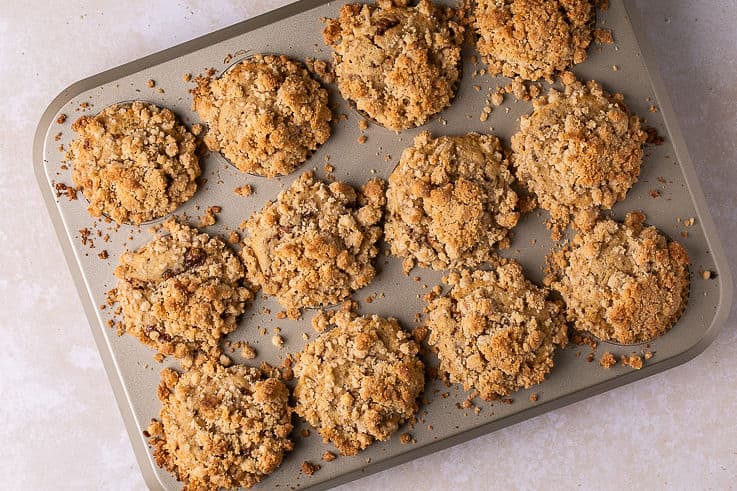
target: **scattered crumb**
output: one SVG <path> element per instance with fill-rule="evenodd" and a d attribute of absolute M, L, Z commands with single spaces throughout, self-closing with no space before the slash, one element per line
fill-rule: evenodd
<path fill-rule="evenodd" d="M 655 199 L 656 198 L 660 197 L 661 194 L 659 190 L 655 189 L 651 189 L 649 192 L 650 196 Z"/>
<path fill-rule="evenodd" d="M 337 455 L 329 451 L 325 451 L 322 456 L 322 460 L 326 462 L 331 462 L 335 460 Z"/>
<path fill-rule="evenodd" d="M 103 260 L 108 259 L 109 255 L 107 251 L 106 250 L 102 250 L 98 255 L 98 259 L 99 258 Z"/>
<path fill-rule="evenodd" d="M 252 185 L 248 184 L 245 184 L 245 185 L 238 187 L 234 189 L 234 193 L 240 196 L 247 197 L 252 195 L 253 193 L 253 189 Z"/>
<path fill-rule="evenodd" d="M 155 87 L 156 84 L 154 80 L 153 79 L 149 79 L 146 83 L 149 88 L 151 88 Z"/>
<path fill-rule="evenodd" d="M 608 369 L 615 365 L 616 365 L 617 361 L 615 357 L 609 352 L 605 352 L 601 357 L 599 361 L 600 366 L 601 366 L 606 369 Z"/>
<path fill-rule="evenodd" d="M 366 143 L 367 139 L 367 136 L 365 135 L 360 135 L 362 136 L 358 137 L 357 141 L 359 144 L 363 144 Z"/>
<path fill-rule="evenodd" d="M 628 366 L 636 370 L 642 369 L 643 365 L 643 361 L 640 356 L 636 355 L 626 356 L 624 355 L 619 358 L 623 365 Z"/>
<path fill-rule="evenodd" d="M 301 465 L 301 471 L 305 474 L 309 476 L 311 476 L 321 468 L 321 466 L 316 464 L 314 464 L 308 461 L 304 461 Z"/>
<path fill-rule="evenodd" d="M 272 344 L 280 349 L 282 348 L 284 344 L 284 340 L 282 336 L 278 335 L 274 335 L 272 338 Z"/>
<path fill-rule="evenodd" d="M 242 346 L 241 351 L 241 355 L 242 355 L 244 359 L 248 360 L 256 358 L 257 354 L 256 350 L 251 346 L 246 343 Z"/>
<path fill-rule="evenodd" d="M 702 278 L 706 280 L 711 279 L 712 277 L 712 272 L 709 270 L 703 270 L 701 274 Z"/>
<path fill-rule="evenodd" d="M 407 444 L 411 443 L 412 439 L 412 437 L 410 433 L 406 433 L 401 434 L 400 439 L 401 444 Z"/>
<path fill-rule="evenodd" d="M 62 114 L 59 115 L 56 121 L 56 123 L 61 125 L 62 124 L 67 120 L 67 115 L 62 113 Z"/>
<path fill-rule="evenodd" d="M 369 124 L 367 120 L 365 119 L 360 119 L 358 122 L 358 126 L 361 131 L 365 131 L 369 126 Z"/>
<path fill-rule="evenodd" d="M 189 73 L 185 73 L 182 77 L 183 81 L 187 82 L 191 81 L 192 77 L 193 76 Z"/>
<path fill-rule="evenodd" d="M 531 395 L 530 393 L 529 400 L 532 402 L 537 402 L 539 398 L 539 395 L 536 393 L 532 393 Z"/>

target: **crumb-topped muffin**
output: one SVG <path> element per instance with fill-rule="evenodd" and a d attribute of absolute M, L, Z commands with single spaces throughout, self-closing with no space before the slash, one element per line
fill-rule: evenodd
<path fill-rule="evenodd" d="M 496 136 L 471 133 L 463 136 L 431 138 L 430 133 L 424 132 L 415 138 L 414 145 L 403 152 L 399 163 L 390 176 L 387 194 L 387 213 L 385 236 L 393 254 L 404 259 L 404 269 L 407 273 L 417 262 L 421 266 L 439 269 L 476 266 L 494 257 L 494 246 L 501 248 L 509 247 L 509 230 L 517 224 L 519 214 L 516 210 L 517 195 L 511 186 L 514 179 L 500 141 Z"/>
<path fill-rule="evenodd" d="M 354 291 L 368 284 L 375 275 L 373 260 L 378 252 L 377 243 L 383 233 L 380 224 L 385 202 L 384 181 L 374 178 L 364 185 L 360 191 L 343 182 L 326 183 L 316 180 L 312 172 L 307 172 L 294 181 L 290 187 L 279 194 L 276 200 L 268 203 L 245 223 L 246 236 L 242 253 L 248 269 L 248 279 L 261 287 L 266 294 L 275 295 L 280 304 L 288 309 L 290 316 L 298 316 L 300 308 L 330 305 L 345 299 Z"/>
<path fill-rule="evenodd" d="M 88 212 L 94 217 L 105 215 L 119 223 L 137 224 L 164 216 L 191 198 L 197 190 L 196 179 L 201 172 L 196 150 L 196 139 L 170 110 L 149 103 L 133 102 L 108 106 L 95 116 L 82 116 L 73 123 L 72 128 L 78 135 L 72 142 L 67 157 L 72 162 L 72 179 L 89 202 Z"/>
<path fill-rule="evenodd" d="M 637 116 L 629 113 L 621 94 L 610 95 L 594 80 L 585 85 L 577 84 L 567 87 L 564 94 L 552 89 L 548 95 L 535 100 L 533 113 L 521 118 L 519 132 L 512 137 L 513 160 L 518 180 L 537 196 L 540 206 L 551 214 L 549 225 L 555 239 L 559 239 L 572 217 L 576 220 L 587 220 L 599 209 L 609 209 L 617 202 L 625 198 L 627 192 L 636 181 L 640 172 L 646 135 Z"/>
<path fill-rule="evenodd" d="M 440 369 L 448 373 L 451 381 L 463 384 L 465 390 L 476 389 L 482 399 L 489 400 L 542 382 L 551 370 L 555 351 L 567 345 L 567 329 L 562 308 L 559 304 L 548 299 L 548 291 L 535 285 L 525 278 L 520 265 L 515 262 L 507 262 L 490 271 L 466 270 L 452 273 L 444 280 L 451 290 L 445 295 L 431 300 L 428 307 L 429 344 L 435 348 L 440 362 Z"/>
<path fill-rule="evenodd" d="M 524 79 L 533 81 L 544 78 L 552 81 L 553 75 L 564 71 L 585 60 L 587 55 L 586 51 L 592 39 L 592 29 L 595 19 L 595 8 L 591 0 L 478 0 L 474 13 L 474 25 L 477 36 L 477 49 L 488 66 L 490 74 L 511 77 L 519 76 Z"/>
<path fill-rule="evenodd" d="M 646 342 L 661 335 L 674 325 L 686 307 L 690 285 L 689 258 L 685 249 L 677 242 L 669 240 L 654 227 L 644 227 L 645 216 L 637 211 L 627 215 L 623 224 L 610 219 L 599 219 L 591 231 L 578 233 L 569 245 L 549 256 L 550 274 L 546 281 L 559 291 L 566 302 L 568 319 L 580 330 L 588 331 L 600 339 L 628 344 Z"/>
<path fill-rule="evenodd" d="M 464 28 L 452 18 L 456 15 L 452 9 L 438 7 L 428 0 L 420 0 L 416 6 L 410 7 L 407 0 L 379 0 L 374 4 L 346 4 L 341 8 L 339 18 L 328 20 L 324 32 L 325 42 L 334 48 L 334 67 L 339 89 L 343 97 L 355 104 L 356 108 L 387 128 L 397 131 L 424 124 L 428 118 L 446 108 L 454 97 L 461 74 L 461 50 Z"/>
<path fill-rule="evenodd" d="M 313 319 L 313 325 L 320 330 L 331 329 L 306 346 L 298 356 L 293 372 L 299 379 L 293 393 L 297 401 L 295 411 L 319 431 L 325 442 L 332 442 L 343 455 L 354 455 L 377 440 L 386 440 L 403 423 L 413 418 L 418 409 L 417 399 L 424 387 L 424 365 L 417 356 L 419 347 L 409 334 L 400 327 L 396 319 L 373 316 L 358 316 L 348 311 L 322 312 Z"/>
<path fill-rule="evenodd" d="M 173 220 L 163 223 L 166 234 L 157 236 L 135 252 L 121 254 L 119 266 L 113 271 L 118 280 L 115 296 L 122 308 L 124 330 L 161 354 L 181 359 L 184 366 L 201 363 L 208 359 L 217 359 L 221 352 L 219 342 L 222 337 L 236 329 L 237 319 L 255 295 L 246 280 L 246 270 L 238 257 L 219 237 L 214 237 Z"/>
<path fill-rule="evenodd" d="M 199 77 L 194 92 L 194 109 L 209 126 L 204 140 L 210 150 L 219 152 L 242 171 L 268 177 L 272 177 L 289 174 L 305 161 L 318 146 L 326 142 L 330 135 L 332 114 L 328 106 L 328 93 L 310 74 L 304 65 L 283 55 L 278 56 L 257 54 L 235 65 L 216 79 Z"/>
<path fill-rule="evenodd" d="M 184 491 L 250 488 L 279 467 L 286 453 L 294 448 L 289 436 L 292 429 L 288 388 L 277 378 L 257 368 L 244 365 L 234 365 L 227 368 L 209 363 L 201 367 L 181 374 L 171 369 L 162 370 L 158 394 L 162 404 L 159 420 L 154 420 L 147 430 L 156 463 L 175 475 L 183 484 Z"/>

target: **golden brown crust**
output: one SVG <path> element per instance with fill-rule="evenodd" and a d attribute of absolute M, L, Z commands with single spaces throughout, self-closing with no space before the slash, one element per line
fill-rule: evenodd
<path fill-rule="evenodd" d="M 305 161 L 318 146 L 326 142 L 330 135 L 332 114 L 329 108 L 327 91 L 314 79 L 303 65 L 283 55 L 278 56 L 258 54 L 235 65 L 217 79 L 199 78 L 194 94 L 193 108 L 210 127 L 204 139 L 210 150 L 220 152 L 241 171 L 269 177 L 289 174 Z"/>
<path fill-rule="evenodd" d="M 494 136 L 471 133 L 464 136 L 431 138 L 429 133 L 423 132 L 414 140 L 414 145 L 404 151 L 398 165 L 390 176 L 387 194 L 387 219 L 385 227 L 386 241 L 390 244 L 392 253 L 405 259 L 405 271 L 411 270 L 416 260 L 421 266 L 436 269 L 476 266 L 495 257 L 493 247 L 505 248 L 509 245 L 509 230 L 517 224 L 519 214 L 516 210 L 517 195 L 511 188 L 513 177 L 499 139 Z"/>
<path fill-rule="evenodd" d="M 559 240 L 572 215 L 577 219 L 596 213 L 599 208 L 608 209 L 625 197 L 628 190 L 636 182 L 640 172 L 646 135 L 637 116 L 630 114 L 620 94 L 609 95 L 596 81 L 590 81 L 584 86 L 578 84 L 566 87 L 565 95 L 553 90 L 546 96 L 535 100 L 533 114 L 521 118 L 519 132 L 512 137 L 513 158 L 518 180 L 537 196 L 540 206 L 550 212 L 553 237 Z"/>
<path fill-rule="evenodd" d="M 123 253 L 114 274 L 118 278 L 117 299 L 121 303 L 124 329 L 144 344 L 157 350 L 161 353 L 181 359 L 184 365 L 199 364 L 208 359 L 217 359 L 221 351 L 218 345 L 221 337 L 235 330 L 238 318 L 254 295 L 245 278 L 245 269 L 238 257 L 220 238 L 210 236 L 186 225 L 170 220 L 164 223 L 164 230 L 169 234 L 158 236 L 136 251 Z"/>
<path fill-rule="evenodd" d="M 170 110 L 142 102 L 110 105 L 95 116 L 81 116 L 71 127 L 79 135 L 71 144 L 68 157 L 72 162 L 72 180 L 89 202 L 88 212 L 95 217 L 105 215 L 119 223 L 139 224 L 169 214 L 193 196 L 197 188 L 195 180 L 201 172 L 196 152 L 196 138 L 181 124 Z"/>
<path fill-rule="evenodd" d="M 208 364 L 181 374 L 169 368 L 162 371 L 162 379 L 158 391 L 162 406 L 159 421 L 154 420 L 147 430 L 155 461 L 161 467 L 173 473 L 184 485 L 184 491 L 231 489 L 242 487 L 250 488 L 279 467 L 286 453 L 294 448 L 289 436 L 292 429 L 290 408 L 288 404 L 289 390 L 280 380 L 268 377 L 257 368 L 241 365 L 225 368 L 218 365 Z"/>
<path fill-rule="evenodd" d="M 637 343 L 649 341 L 665 333 L 679 318 L 687 304 L 690 279 L 688 254 L 679 243 L 669 240 L 654 227 L 643 227 L 645 217 L 640 213 L 630 213 L 623 224 L 607 218 L 599 220 L 590 232 L 579 232 L 570 244 L 549 256 L 550 274 L 547 282 L 562 295 L 567 305 L 567 316 L 577 329 L 586 330 L 601 339 L 625 343 Z"/>
<path fill-rule="evenodd" d="M 334 304 L 348 297 L 353 291 L 366 285 L 373 279 L 375 272 L 372 262 L 378 252 L 377 243 L 382 233 L 380 225 L 385 202 L 384 181 L 374 179 L 365 184 L 360 192 L 343 182 L 324 183 L 315 179 L 311 171 L 299 177 L 288 189 L 279 194 L 276 201 L 267 203 L 262 210 L 254 214 L 244 225 L 248 235 L 244 238 L 243 257 L 248 269 L 248 277 L 255 284 L 261 286 L 266 294 L 275 295 L 282 306 L 290 310 Z"/>
<path fill-rule="evenodd" d="M 441 369 L 449 374 L 451 381 L 463 384 L 465 390 L 476 389 L 484 400 L 490 400 L 522 388 L 528 388 L 543 381 L 553 366 L 553 356 L 556 349 L 567 345 L 567 330 L 561 306 L 557 303 L 547 300 L 548 291 L 533 284 L 524 277 L 521 267 L 515 262 L 508 262 L 491 271 L 467 270 L 452 273 L 444 280 L 452 288 L 447 295 L 434 299 L 429 303 L 428 325 L 431 331 L 429 344 L 437 349 Z"/>
<path fill-rule="evenodd" d="M 348 4 L 341 7 L 339 19 L 328 19 L 324 32 L 325 42 L 334 48 L 334 64 L 339 90 L 344 97 L 355 104 L 356 108 L 386 127 L 397 131 L 424 124 L 429 118 L 449 105 L 456 91 L 461 74 L 460 62 L 464 28 L 452 19 L 454 15 L 452 9 L 439 8 L 428 0 L 422 0 L 414 7 L 408 7 L 403 0 L 380 0 L 375 4 Z"/>
<path fill-rule="evenodd" d="M 359 316 L 347 311 L 319 313 L 313 321 L 331 329 L 306 346 L 298 356 L 294 371 L 299 380 L 294 390 L 297 403 L 295 411 L 319 431 L 325 442 L 331 441 L 343 455 L 354 455 L 376 440 L 384 441 L 406 421 L 414 417 L 418 409 L 417 400 L 424 387 L 424 366 L 418 357 L 419 345 L 399 325 L 395 319 L 375 316 Z"/>
<path fill-rule="evenodd" d="M 490 74 L 511 77 L 520 76 L 525 80 L 552 79 L 553 75 L 564 71 L 585 60 L 587 55 L 586 51 L 592 39 L 592 25 L 595 19 L 595 10 L 590 0 L 478 0 L 474 15 L 474 26 L 478 35 L 477 48 L 488 66 Z"/>

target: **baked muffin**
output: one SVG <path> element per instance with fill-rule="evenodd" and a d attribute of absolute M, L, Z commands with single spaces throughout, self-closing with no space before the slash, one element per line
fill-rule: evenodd
<path fill-rule="evenodd" d="M 158 394 L 162 404 L 159 421 L 154 420 L 147 430 L 156 463 L 174 474 L 184 485 L 183 490 L 208 490 L 250 488 L 279 467 L 286 453 L 294 448 L 289 436 L 292 429 L 288 389 L 279 379 L 256 368 L 243 365 L 236 365 L 225 368 L 219 365 L 209 363 L 181 374 L 171 369 L 162 370 Z"/>
<path fill-rule="evenodd" d="M 280 304 L 288 310 L 290 317 L 298 316 L 301 308 L 331 305 L 343 300 L 356 290 L 368 284 L 375 275 L 373 260 L 378 252 L 377 243 L 383 233 L 380 224 L 385 203 L 384 181 L 377 179 L 370 180 L 360 191 L 343 182 L 324 183 L 316 179 L 311 171 L 299 177 L 290 187 L 278 195 L 275 201 L 267 203 L 262 210 L 254 214 L 245 224 L 246 235 L 242 252 L 249 280 L 269 295 L 275 295 Z"/>
<path fill-rule="evenodd" d="M 591 231 L 578 233 L 569 245 L 549 256 L 550 274 L 546 281 L 563 296 L 567 306 L 567 316 L 577 329 L 589 332 L 600 339 L 628 344 L 647 342 L 665 333 L 678 319 L 686 307 L 690 283 L 689 258 L 685 249 L 677 242 L 669 240 L 654 227 L 644 226 L 645 216 L 641 213 L 633 212 L 628 214 L 623 224 L 607 218 L 598 220 Z"/>
<path fill-rule="evenodd" d="M 180 359 L 185 367 L 219 357 L 221 351 L 219 344 L 220 339 L 237 328 L 237 320 L 254 296 L 253 289 L 246 280 L 246 270 L 238 257 L 219 237 L 213 237 L 172 219 L 164 223 L 165 234 L 157 236 L 137 251 L 121 254 L 119 266 L 113 271 L 118 280 L 115 296 L 122 308 L 124 330 L 145 345 L 155 349 L 162 354 Z"/>
<path fill-rule="evenodd" d="M 331 112 L 328 106 L 328 93 L 310 74 L 302 64 L 282 55 L 278 56 L 257 54 L 235 65 L 216 79 L 199 77 L 194 92 L 194 109 L 210 128 L 203 139 L 210 150 L 219 152 L 241 171 L 271 178 L 291 173 L 306 160 L 319 146 L 327 141 L 331 133 Z"/>
<path fill-rule="evenodd" d="M 94 217 L 105 215 L 119 223 L 139 224 L 171 213 L 195 194 L 197 187 L 196 179 L 201 172 L 196 150 L 196 139 L 170 110 L 148 103 L 135 102 L 110 105 L 94 116 L 82 116 L 73 123 L 72 128 L 78 135 L 72 142 L 67 157 L 72 162 L 72 180 L 89 202 L 88 212 Z"/>
<path fill-rule="evenodd" d="M 390 176 L 387 194 L 387 213 L 385 236 L 393 254 L 404 259 L 404 269 L 407 273 L 417 262 L 421 266 L 436 269 L 476 266 L 495 257 L 494 247 L 504 248 L 509 246 L 510 229 L 517 224 L 519 214 L 516 210 L 517 195 L 511 187 L 513 179 L 505 153 L 497 136 L 472 133 L 463 136 L 431 138 L 429 133 L 424 132 L 415 138 L 414 145 L 403 152 L 399 163 Z"/>
<path fill-rule="evenodd" d="M 403 330 L 394 318 L 385 319 L 375 315 L 359 317 L 349 311 L 322 312 L 313 319 L 313 325 L 320 330 L 331 329 L 306 346 L 297 357 L 294 372 L 299 379 L 293 393 L 297 402 L 295 411 L 319 431 L 325 442 L 332 442 L 343 455 L 354 455 L 377 440 L 386 440 L 404 422 L 413 418 L 418 409 L 417 400 L 424 387 L 424 365 L 417 356 L 419 347 L 409 334 Z"/>
<path fill-rule="evenodd" d="M 477 0 L 474 15 L 474 25 L 477 36 L 477 49 L 488 66 L 490 74 L 521 78 L 532 81 L 545 78 L 551 81 L 554 75 L 569 69 L 574 65 L 583 62 L 587 55 L 586 51 L 592 39 L 592 28 L 595 21 L 595 9 L 591 0 Z"/>
<path fill-rule="evenodd" d="M 554 239 L 559 239 L 572 218 L 585 224 L 595 215 L 598 209 L 609 209 L 617 202 L 624 199 L 627 192 L 636 181 L 640 172 L 646 135 L 637 116 L 630 113 L 620 94 L 609 95 L 595 80 L 583 85 L 568 86 L 564 94 L 552 89 L 548 95 L 535 100 L 533 113 L 521 118 L 519 132 L 512 137 L 513 160 L 518 180 L 537 196 L 540 206 L 550 213 L 550 225 Z"/>
<path fill-rule="evenodd" d="M 452 9 L 438 7 L 428 0 L 422 0 L 414 7 L 410 7 L 407 0 L 380 0 L 370 4 L 347 4 L 341 7 L 338 19 L 328 19 L 324 32 L 325 43 L 334 48 L 334 68 L 340 93 L 360 111 L 387 128 L 397 131 L 421 125 L 448 106 L 455 95 L 462 72 L 461 61 L 461 46 L 464 34 L 464 28 L 452 18 L 456 15 Z"/>
<path fill-rule="evenodd" d="M 446 295 L 430 300 L 428 307 L 429 344 L 437 350 L 441 370 L 448 373 L 451 381 L 463 384 L 465 390 L 475 389 L 483 399 L 488 400 L 507 395 L 521 388 L 528 388 L 543 381 L 554 365 L 553 358 L 555 351 L 567 345 L 567 329 L 561 305 L 548 299 L 548 291 L 535 285 L 526 279 L 519 264 L 509 261 L 489 271 L 465 270 L 451 273 L 444 281 L 451 289 Z"/>

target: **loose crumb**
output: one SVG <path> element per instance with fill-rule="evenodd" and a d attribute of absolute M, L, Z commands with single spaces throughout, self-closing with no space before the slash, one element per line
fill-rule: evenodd
<path fill-rule="evenodd" d="M 357 140 L 358 143 L 361 144 L 362 144 L 366 143 L 367 139 L 367 136 L 365 135 L 361 135 Z"/>
<path fill-rule="evenodd" d="M 146 83 L 149 88 L 151 88 L 155 87 L 156 82 L 152 79 L 149 79 Z"/>
<path fill-rule="evenodd" d="M 248 184 L 245 184 L 245 185 L 238 187 L 234 189 L 234 193 L 240 196 L 247 197 L 252 195 L 253 193 L 253 189 L 252 185 Z"/>
<path fill-rule="evenodd" d="M 301 471 L 305 474 L 309 476 L 311 476 L 321 468 L 321 466 L 317 464 L 314 464 L 308 461 L 304 461 L 301 465 Z"/>
<path fill-rule="evenodd" d="M 330 462 L 334 461 L 337 457 L 336 454 L 333 453 L 329 451 L 325 451 L 322 456 L 322 460 L 326 462 Z"/>
<path fill-rule="evenodd" d="M 620 359 L 623 365 L 628 366 L 636 370 L 642 369 L 643 365 L 643 361 L 641 357 L 636 355 L 628 356 L 623 355 Z"/>
<path fill-rule="evenodd" d="M 61 125 L 62 124 L 66 121 L 67 117 L 67 115 L 62 113 L 62 114 L 59 115 L 56 121 L 56 123 Z"/>
<path fill-rule="evenodd" d="M 406 433 L 406 432 L 400 436 L 400 440 L 401 444 L 407 444 L 411 443 L 412 439 L 412 437 L 410 433 Z"/>
<path fill-rule="evenodd" d="M 539 395 L 536 393 L 532 393 L 531 395 L 530 393 L 529 400 L 532 402 L 537 402 L 539 398 Z"/>
<path fill-rule="evenodd" d="M 609 29 L 598 28 L 594 30 L 594 35 L 595 41 L 599 44 L 614 44 L 613 32 Z"/>
<path fill-rule="evenodd" d="M 601 357 L 599 363 L 603 368 L 608 369 L 615 365 L 616 365 L 617 361 L 615 357 L 609 352 L 605 352 Z"/>
<path fill-rule="evenodd" d="M 280 349 L 282 348 L 284 344 L 284 340 L 282 336 L 278 335 L 274 335 L 272 338 L 272 344 Z"/>

